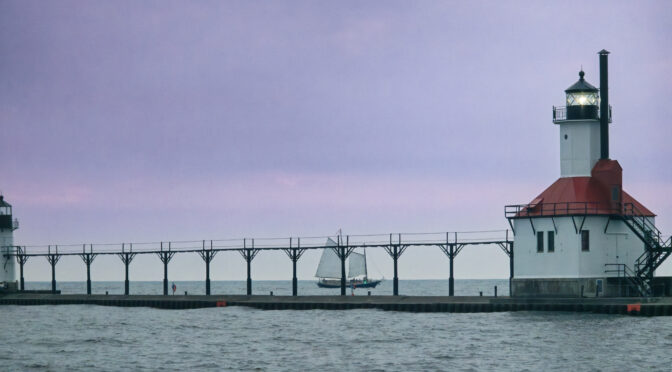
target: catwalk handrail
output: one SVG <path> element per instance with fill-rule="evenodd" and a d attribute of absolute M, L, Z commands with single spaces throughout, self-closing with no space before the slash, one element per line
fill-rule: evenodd
<path fill-rule="evenodd" d="M 200 252 L 205 250 L 218 251 L 306 249 L 322 249 L 338 247 L 355 248 L 383 248 L 393 246 L 439 246 L 462 245 L 503 244 L 513 244 L 512 235 L 507 230 L 498 230 L 432 233 L 403 233 L 381 234 L 347 235 L 335 235 L 304 237 L 272 238 L 251 238 L 150 242 L 132 243 L 66 244 L 19 246 L 12 246 L 12 250 L 8 254 L 14 256 L 82 255 L 87 254 L 116 255 L 121 253 L 150 254 L 164 252 Z M 332 239 L 335 245 L 327 245 L 327 239 Z"/>

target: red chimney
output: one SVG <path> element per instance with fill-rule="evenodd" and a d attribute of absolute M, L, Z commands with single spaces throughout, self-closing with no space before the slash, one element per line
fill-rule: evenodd
<path fill-rule="evenodd" d="M 601 159 L 596 163 L 591 172 L 591 176 L 605 188 L 604 192 L 609 194 L 610 208 L 613 210 L 621 211 L 622 195 L 622 169 L 617 160 Z"/>

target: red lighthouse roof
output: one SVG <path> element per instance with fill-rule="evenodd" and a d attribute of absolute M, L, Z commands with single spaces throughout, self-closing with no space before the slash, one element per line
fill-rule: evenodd
<path fill-rule="evenodd" d="M 540 194 L 529 204 L 525 206 L 515 206 L 515 212 L 507 206 L 507 214 L 515 213 L 515 217 L 529 217 L 583 214 L 600 215 L 636 215 L 652 217 L 656 215 L 627 193 L 622 190 L 622 169 L 616 160 L 601 160 L 596 163 L 589 177 L 568 177 L 560 178 Z"/>

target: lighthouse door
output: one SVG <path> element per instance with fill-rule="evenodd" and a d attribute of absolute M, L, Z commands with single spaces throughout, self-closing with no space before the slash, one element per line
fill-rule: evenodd
<path fill-rule="evenodd" d="M 628 258 L 624 256 L 628 253 L 624 251 L 625 245 L 623 241 L 625 235 L 616 233 L 608 233 L 608 239 L 611 243 L 606 251 L 606 263 L 611 264 L 622 264 L 626 263 L 626 259 Z"/>
<path fill-rule="evenodd" d="M 627 264 L 627 253 L 625 250 L 626 244 L 623 240 L 627 238 L 627 235 L 621 233 L 612 235 L 614 238 L 614 253 L 613 262 L 619 264 Z"/>

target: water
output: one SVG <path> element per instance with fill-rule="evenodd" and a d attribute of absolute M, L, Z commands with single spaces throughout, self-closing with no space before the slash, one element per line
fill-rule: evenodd
<path fill-rule="evenodd" d="M 549 312 L 482 313 L 471 314 L 387 312 L 367 309 L 340 311 L 315 310 L 307 311 L 266 311 L 241 307 L 214 308 L 190 310 L 163 310 L 148 308 L 122 308 L 81 305 L 65 306 L 3 306 L 0 327 L 0 370 L 73 371 L 108 370 L 244 370 L 277 371 L 316 370 L 322 371 L 365 370 L 369 371 L 446 370 L 468 371 L 487 370 L 523 371 L 555 370 L 562 371 L 669 370 L 672 359 L 667 352 L 672 346 L 672 321 L 666 317 L 647 318 L 596 314 Z M 402 291 L 439 292 L 447 287 L 445 281 L 401 281 Z M 501 281 L 456 281 L 456 291 L 492 287 Z M 258 282 L 259 290 L 273 288 L 285 290 L 287 285 L 277 282 Z M 218 288 L 244 288 L 243 282 L 217 282 Z M 146 290 L 161 291 L 161 283 L 146 283 Z M 81 283 L 63 283 L 62 290 L 81 288 Z M 300 290 L 324 293 L 310 288 L 310 282 L 302 282 Z M 176 283 L 177 287 L 193 285 L 196 292 L 199 283 Z M 132 282 L 132 288 L 145 288 L 143 284 Z M 120 283 L 108 283 L 109 287 L 118 290 Z"/>

